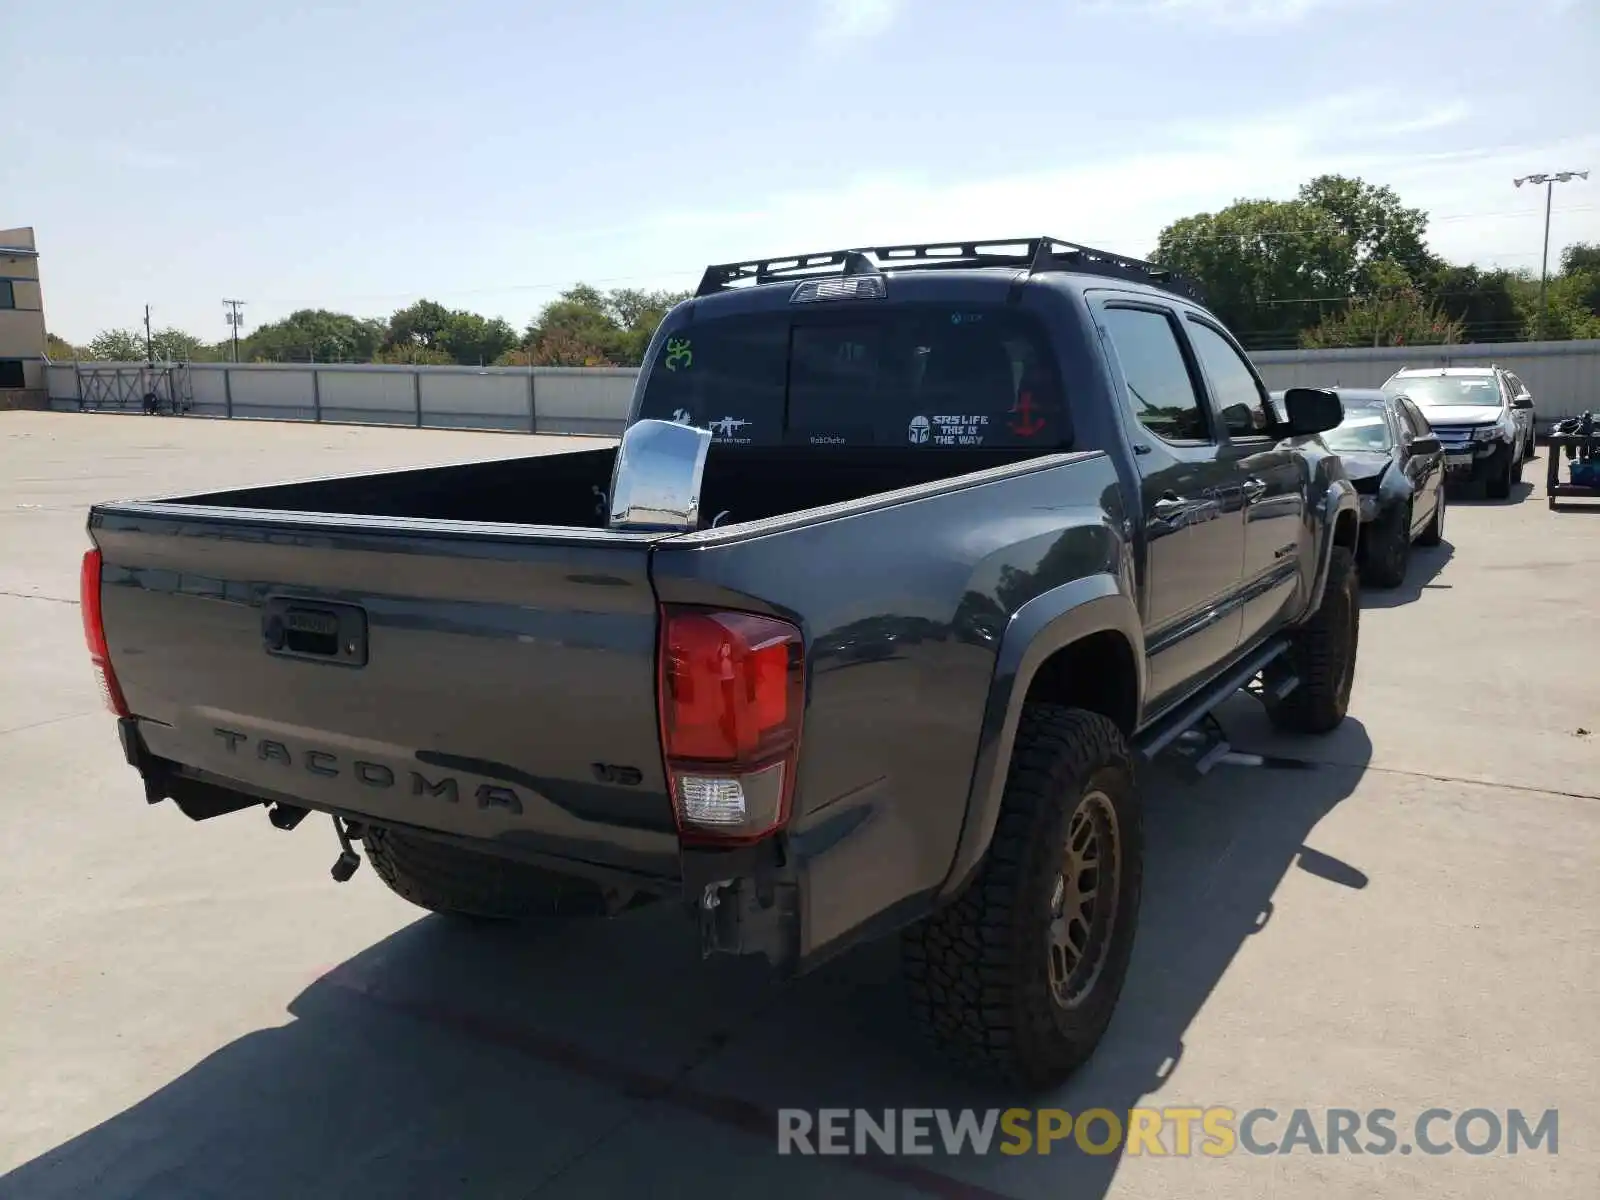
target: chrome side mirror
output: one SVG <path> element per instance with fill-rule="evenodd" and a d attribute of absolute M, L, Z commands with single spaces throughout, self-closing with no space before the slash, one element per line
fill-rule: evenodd
<path fill-rule="evenodd" d="M 699 527 L 701 485 L 711 438 L 711 431 L 673 422 L 646 419 L 635 422 L 624 431 L 616 457 L 609 495 L 609 528 L 624 531 L 692 531 Z"/>

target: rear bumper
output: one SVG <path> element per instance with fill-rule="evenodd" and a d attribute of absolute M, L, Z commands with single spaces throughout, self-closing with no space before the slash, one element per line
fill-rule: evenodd
<path fill-rule="evenodd" d="M 280 806 L 342 818 L 356 828 L 379 826 L 540 867 L 554 872 L 684 902 L 698 921 L 702 952 L 765 956 L 779 973 L 787 975 L 801 971 L 801 884 L 781 839 L 722 850 L 685 847 L 680 854 L 681 876 L 668 878 L 494 840 L 463 837 L 399 822 L 375 821 L 371 815 L 289 795 L 268 792 L 154 755 L 143 740 L 137 718 L 120 718 L 116 727 L 126 761 L 141 775 L 148 804 L 170 799 L 190 818 L 197 821 L 251 808 Z"/>
<path fill-rule="evenodd" d="M 680 878 L 559 854 L 511 838 L 489 839 L 463 836 L 436 829 L 388 819 L 301 795 L 276 792 L 167 759 L 152 752 L 142 736 L 137 718 L 122 718 L 117 727 L 126 760 L 141 774 L 148 804 L 170 799 L 192 820 L 203 820 L 248 808 L 280 806 L 341 817 L 358 826 L 372 825 L 392 828 L 487 854 L 528 862 L 561 873 L 662 895 L 678 895 L 682 885 Z"/>

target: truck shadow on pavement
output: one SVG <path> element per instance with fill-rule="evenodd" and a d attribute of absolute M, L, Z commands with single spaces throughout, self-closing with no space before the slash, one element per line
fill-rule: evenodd
<path fill-rule="evenodd" d="M 126 1111 L 0 1178 L 1 1198 L 396 1197 L 716 1195 L 759 1188 L 764 1200 L 788 1195 L 1100 1198 L 1120 1168 L 1119 1152 L 1093 1157 L 1062 1141 L 1050 1153 L 860 1158 L 778 1157 L 775 1119 L 779 1108 L 1107 1108 L 1239 1102 L 1185 1086 L 1183 1066 L 1191 1024 L 1242 948 L 1253 939 L 1304 936 L 1274 911 L 1273 895 L 1288 871 L 1306 870 L 1327 888 L 1364 888 L 1364 873 L 1305 844 L 1320 820 L 1355 788 L 1372 747 L 1354 719 L 1336 734 L 1332 764 L 1278 771 L 1222 766 L 1197 784 L 1183 785 L 1159 768 L 1146 772 L 1148 863 L 1137 950 L 1118 1013 L 1095 1058 L 1066 1087 L 1046 1096 L 972 1083 L 943 1069 L 907 1026 L 892 943 L 861 947 L 791 985 L 771 983 L 760 960 L 699 959 L 691 926 L 672 905 L 646 907 L 609 922 L 509 928 L 425 917 L 316 979 L 288 1005 L 293 1021 L 237 1039 Z M 1255 720 L 1229 705 L 1221 717 L 1243 749 L 1309 754 L 1321 743 L 1250 744 Z"/>
<path fill-rule="evenodd" d="M 1528 499 L 1535 491 L 1533 483 L 1526 479 L 1513 484 L 1509 497 L 1502 499 L 1490 498 L 1481 484 L 1450 484 L 1449 503 L 1475 507 L 1500 507 L 1517 505 Z"/>
<path fill-rule="evenodd" d="M 1365 610 L 1398 607 L 1419 600 L 1425 591 L 1447 588 L 1451 585 L 1436 583 L 1437 578 L 1454 556 L 1454 547 L 1447 535 L 1437 546 L 1427 547 L 1417 544 L 1413 544 L 1406 575 L 1400 584 L 1392 588 L 1374 588 L 1364 585 L 1361 590 L 1361 605 Z"/>

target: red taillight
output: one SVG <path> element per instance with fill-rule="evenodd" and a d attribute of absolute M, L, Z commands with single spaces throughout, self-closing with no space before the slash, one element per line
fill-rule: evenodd
<path fill-rule="evenodd" d="M 108 709 L 121 718 L 130 714 L 110 662 L 102 615 L 101 598 L 102 554 L 97 547 L 84 552 L 80 575 L 80 605 L 85 641 L 96 675 L 102 697 Z"/>
<path fill-rule="evenodd" d="M 668 606 L 663 609 L 658 670 L 663 751 L 679 833 L 687 840 L 748 843 L 770 835 L 787 821 L 793 788 L 804 696 L 804 652 L 801 632 L 789 622 L 754 614 Z"/>

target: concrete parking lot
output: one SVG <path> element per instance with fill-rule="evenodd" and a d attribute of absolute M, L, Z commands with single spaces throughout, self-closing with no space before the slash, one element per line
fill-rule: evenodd
<path fill-rule="evenodd" d="M 1279 739 L 1244 697 L 1222 715 L 1236 746 L 1307 759 L 1306 770 L 1220 769 L 1194 787 L 1160 773 L 1147 780 L 1150 851 L 1140 936 L 1122 1007 L 1096 1059 L 1058 1095 L 1024 1097 L 966 1083 L 929 1058 L 902 1021 L 892 946 L 866 947 L 789 986 L 771 984 L 758 961 L 698 959 L 691 929 L 666 905 L 597 925 L 466 930 L 406 906 L 365 869 L 342 888 L 327 878 L 337 847 L 325 820 L 283 835 L 255 811 L 192 824 L 169 804 L 148 809 L 96 696 L 81 643 L 76 579 L 87 503 L 393 466 L 563 449 L 573 442 L 523 436 L 64 414 L 0 413 L 0 846 L 0 1197 L 9 1198 L 698 1196 L 975 1197 L 1595 1197 L 1600 1185 L 1600 511 L 1550 513 L 1536 484 L 1503 504 L 1463 498 L 1451 508 L 1443 547 L 1418 551 L 1404 587 L 1366 596 L 1353 718 L 1325 741 Z M 1011 1108 L 1272 1108 L 1284 1118 L 1256 1135 L 1277 1142 L 1293 1109 L 1393 1109 L 1401 1144 L 1427 1109 L 1559 1112 L 1559 1144 L 1520 1151 L 1366 1154 L 1090 1155 L 1064 1141 L 1049 1154 L 840 1159 L 777 1156 L 773 1114 L 780 1108 Z"/>

